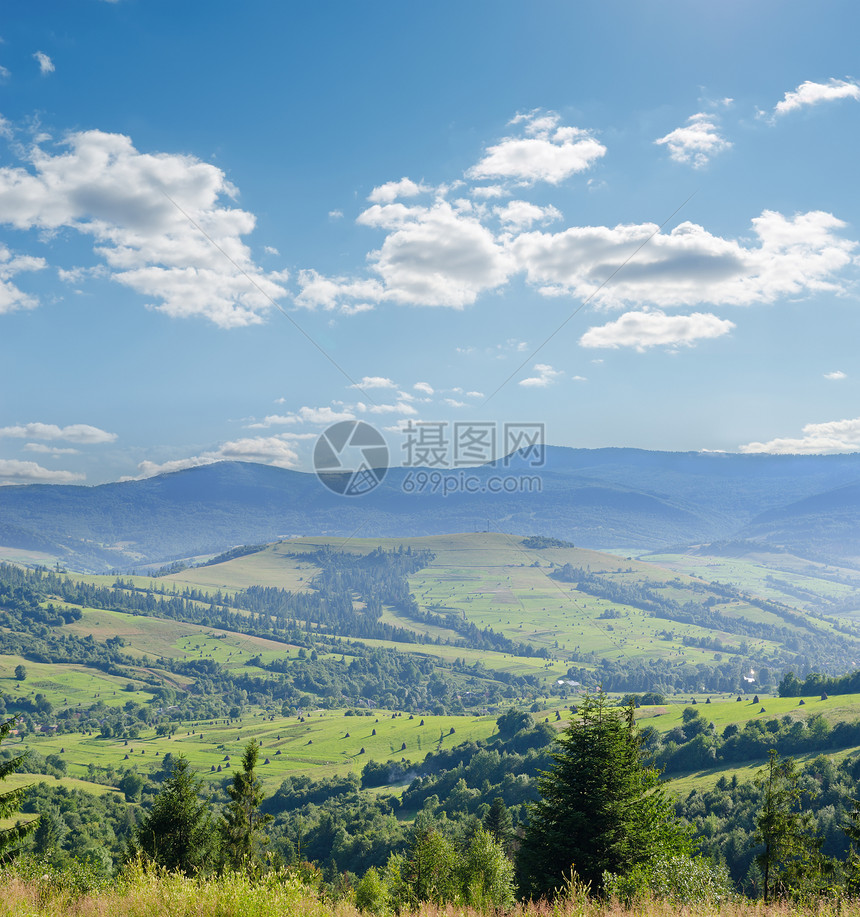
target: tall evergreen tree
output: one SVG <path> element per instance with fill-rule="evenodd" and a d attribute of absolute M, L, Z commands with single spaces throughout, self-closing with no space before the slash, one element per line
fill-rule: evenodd
<path fill-rule="evenodd" d="M 38 819 L 32 819 L 26 822 L 17 821 L 15 825 L 0 830 L 0 862 L 7 862 L 16 856 L 20 851 L 20 842 L 32 831 L 36 828 Z M 26 788 L 0 792 L 0 818 L 6 819 L 15 815 L 18 811 Z M 20 767 L 26 755 L 25 754 L 0 763 L 0 782 Z M 10 733 L 17 721 L 17 717 L 0 723 L 0 743 Z"/>
<path fill-rule="evenodd" d="M 166 779 L 147 816 L 136 830 L 132 853 L 139 852 L 152 861 L 167 869 L 193 875 L 205 869 L 213 860 L 217 835 L 212 822 L 208 806 L 209 800 L 200 798 L 202 782 L 191 770 L 187 759 L 180 755 L 174 762 L 171 775 Z"/>
<path fill-rule="evenodd" d="M 483 820 L 483 827 L 488 831 L 507 854 L 509 854 L 514 835 L 511 816 L 501 796 L 497 796 L 491 805 Z"/>
<path fill-rule="evenodd" d="M 602 893 L 604 871 L 624 876 L 635 866 L 645 864 L 665 854 L 689 852 L 689 834 L 680 826 L 661 788 L 657 771 L 644 765 L 632 704 L 625 709 L 611 707 L 603 691 L 586 697 L 579 707 L 579 716 L 560 737 L 552 769 L 538 778 L 540 800 L 530 808 L 530 818 L 517 859 L 521 890 L 532 897 L 551 896 L 573 872 L 596 893 Z"/>
<path fill-rule="evenodd" d="M 763 845 L 763 849 L 756 859 L 761 872 L 764 902 L 768 903 L 771 899 L 800 892 L 821 871 L 822 859 L 820 854 L 821 840 L 814 832 L 812 812 L 803 811 L 799 773 L 792 758 L 781 759 L 775 749 L 770 749 L 768 766 L 756 779 L 756 785 L 762 790 L 762 807 L 758 817 L 756 837 Z"/>
<path fill-rule="evenodd" d="M 261 812 L 260 805 L 264 798 L 262 786 L 256 775 L 256 766 L 258 758 L 258 745 L 253 738 L 246 746 L 242 760 L 242 770 L 234 773 L 233 784 L 227 791 L 231 800 L 226 807 L 220 827 L 222 842 L 222 855 L 224 863 L 235 869 L 243 868 L 251 870 L 259 867 L 262 857 L 261 845 L 267 840 L 261 833 L 265 826 L 272 820 L 272 816 Z"/>

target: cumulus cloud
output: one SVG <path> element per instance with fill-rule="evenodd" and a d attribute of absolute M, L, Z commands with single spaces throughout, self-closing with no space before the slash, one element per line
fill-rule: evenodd
<path fill-rule="evenodd" d="M 22 438 L 51 441 L 56 440 L 61 440 L 87 445 L 108 443 L 116 441 L 117 435 L 86 424 L 74 424 L 63 427 L 53 424 L 35 422 L 26 424 L 4 427 L 0 428 L 0 437 Z"/>
<path fill-rule="evenodd" d="M 293 468 L 298 465 L 299 457 L 283 436 L 249 437 L 223 443 L 215 449 L 204 452 L 196 456 L 159 463 L 148 461 L 141 462 L 138 466 L 138 474 L 134 479 L 138 480 L 165 473 L 169 473 L 222 461 L 235 461 L 250 462 L 285 468 Z M 122 478 L 127 481 L 132 478 Z"/>
<path fill-rule="evenodd" d="M 553 112 L 535 112 L 516 116 L 511 123 L 522 125 L 521 135 L 503 138 L 499 143 L 489 147 L 481 160 L 467 171 L 467 177 L 474 179 L 507 179 L 518 183 L 531 184 L 541 181 L 556 185 L 577 173 L 587 170 L 606 153 L 606 148 L 587 131 L 560 125 L 560 116 Z"/>
<path fill-rule="evenodd" d="M 555 370 L 551 365 L 538 363 L 534 365 L 534 370 L 538 375 L 520 380 L 518 384 L 524 387 L 547 387 L 556 381 L 559 377 L 563 376 L 563 371 Z"/>
<path fill-rule="evenodd" d="M 508 279 L 510 260 L 492 232 L 474 216 L 457 208 L 445 200 L 437 200 L 430 206 L 407 207 L 398 203 L 373 206 L 359 216 L 359 222 L 376 227 L 390 229 L 380 248 L 368 255 L 370 267 L 379 279 L 351 280 L 343 278 L 326 278 L 314 271 L 302 271 L 299 276 L 300 294 L 295 298 L 298 304 L 310 307 L 336 308 L 346 299 L 459 308 L 472 304 L 480 293 L 498 287 Z"/>
<path fill-rule="evenodd" d="M 382 284 L 375 280 L 351 280 L 341 277 L 326 277 L 311 269 L 299 271 L 298 281 L 301 292 L 295 297 L 296 304 L 309 309 L 321 308 L 327 310 L 332 310 L 340 307 L 342 311 L 348 311 L 343 307 L 350 306 L 355 310 L 355 303 L 344 303 L 344 300 L 378 300 L 382 298 L 384 291 Z"/>
<path fill-rule="evenodd" d="M 772 302 L 778 298 L 823 291 L 842 292 L 839 272 L 852 263 L 856 243 L 835 234 L 846 225 L 830 213 L 815 211 L 788 217 L 766 210 L 752 221 L 754 243 L 715 236 L 699 225 L 686 221 L 668 233 L 659 232 L 655 224 L 573 227 L 557 233 L 529 232 L 515 238 L 509 248 L 518 266 L 544 295 L 569 295 L 587 299 L 628 258 L 647 241 L 635 257 L 591 300 L 596 304 L 611 307 L 646 303 L 661 307 L 713 303 L 737 305 Z"/>
<path fill-rule="evenodd" d="M 78 482 L 85 479 L 85 475 L 61 470 L 50 470 L 30 461 L 0 459 L 0 484 L 27 484 L 32 483 L 55 484 L 65 484 Z"/>
<path fill-rule="evenodd" d="M 23 255 L 15 255 L 5 246 L 0 243 L 0 314 L 6 313 L 18 310 L 35 308 L 38 304 L 38 300 L 34 297 L 18 288 L 12 280 L 18 273 L 41 270 L 46 267 L 46 262 L 41 258 Z"/>
<path fill-rule="evenodd" d="M 396 388 L 396 384 L 392 380 L 385 377 L 375 376 L 364 376 L 361 381 L 350 386 L 350 388 L 363 390 L 372 389 L 389 389 Z"/>
<path fill-rule="evenodd" d="M 375 188 L 368 196 L 368 200 L 374 203 L 390 203 L 400 198 L 407 198 L 414 197 L 432 190 L 431 188 L 423 184 L 415 182 L 405 177 L 397 181 L 391 181 Z"/>
<path fill-rule="evenodd" d="M 321 425 L 326 425 L 345 420 L 355 420 L 355 414 L 350 410 L 335 410 L 329 406 L 317 407 L 302 406 L 298 411 L 282 415 L 275 414 L 266 416 L 262 421 L 247 425 L 249 429 L 259 429 L 279 425 L 301 424 L 305 423 Z"/>
<path fill-rule="evenodd" d="M 38 51 L 33 54 L 33 58 L 37 61 L 41 74 L 46 75 L 55 72 L 55 66 L 48 55 L 41 51 Z"/>
<path fill-rule="evenodd" d="M 708 313 L 695 313 L 691 315 L 670 316 L 660 311 L 627 312 L 616 320 L 603 325 L 590 328 L 580 339 L 580 345 L 587 348 L 609 348 L 632 347 L 641 352 L 655 346 L 676 347 L 680 345 L 690 346 L 702 339 L 716 338 L 729 333 L 735 326 L 732 322 Z"/>
<path fill-rule="evenodd" d="M 739 447 L 739 451 L 746 453 L 799 454 L 821 454 L 855 452 L 860 451 L 860 418 L 808 424 L 802 428 L 802 436 L 797 438 L 776 438 L 766 442 L 752 442 Z"/>
<path fill-rule="evenodd" d="M 28 167 L 0 167 L 0 221 L 24 231 L 35 228 L 50 233 L 69 227 L 95 239 L 95 252 L 105 260 L 115 280 L 150 298 L 151 307 L 174 317 L 200 316 L 226 328 L 258 323 L 273 301 L 285 295 L 283 273 L 265 273 L 255 264 L 242 237 L 254 230 L 255 218 L 249 213 L 222 203 L 237 193 L 219 168 L 187 155 L 139 153 L 128 136 L 88 130 L 68 136 L 64 151 L 53 155 L 35 146 Z"/>
<path fill-rule="evenodd" d="M 689 118 L 685 125 L 674 130 L 653 142 L 659 145 L 667 145 L 672 160 L 691 165 L 695 168 L 700 168 L 706 165 L 713 156 L 730 148 L 732 144 L 719 134 L 714 116 L 703 113 L 697 113 Z"/>
<path fill-rule="evenodd" d="M 73 448 L 52 447 L 41 443 L 27 443 L 23 448 L 27 451 L 57 456 L 59 455 L 80 454 L 80 450 Z"/>
<path fill-rule="evenodd" d="M 434 393 L 434 388 L 428 383 L 424 382 L 418 382 L 413 385 L 413 389 L 422 393 L 431 397 Z"/>
<path fill-rule="evenodd" d="M 823 374 L 824 378 L 830 380 L 835 381 L 839 381 L 843 380 L 847 378 L 847 374 L 840 370 L 833 371 Z"/>
<path fill-rule="evenodd" d="M 846 81 L 832 78 L 826 83 L 819 83 L 811 81 L 806 81 L 800 84 L 795 90 L 786 92 L 784 99 L 777 104 L 774 109 L 774 115 L 783 115 L 805 107 L 819 104 L 823 102 L 849 98 L 860 101 L 860 85 L 852 81 Z"/>
<path fill-rule="evenodd" d="M 561 212 L 553 206 L 542 207 L 522 200 L 514 200 L 502 207 L 495 208 L 494 212 L 507 229 L 518 230 L 529 227 L 535 223 L 546 223 L 555 221 L 562 218 Z"/>

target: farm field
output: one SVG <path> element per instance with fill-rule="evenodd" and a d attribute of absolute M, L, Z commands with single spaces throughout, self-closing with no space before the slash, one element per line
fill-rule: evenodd
<path fill-rule="evenodd" d="M 712 663 L 715 659 L 709 641 L 718 637 L 725 653 L 753 652 L 766 656 L 779 651 L 778 641 L 750 638 L 689 623 L 667 622 L 635 608 L 591 595 L 550 575 L 565 564 L 595 572 L 623 585 L 645 585 L 669 599 L 688 602 L 691 590 L 705 589 L 707 566 L 687 574 L 630 559 L 579 548 L 526 548 L 519 537 L 495 533 L 432 536 L 408 539 L 295 539 L 268 546 L 260 552 L 207 567 L 191 569 L 158 580 L 207 589 L 230 589 L 249 584 L 258 576 L 264 584 L 287 589 L 306 586 L 316 569 L 300 556 L 326 547 L 363 555 L 379 547 L 391 551 L 403 546 L 434 552 L 433 562 L 410 577 L 410 587 L 422 611 L 442 616 L 450 615 L 541 650 L 560 663 L 587 654 L 617 659 L 654 658 L 680 663 Z M 726 617 L 765 625 L 787 626 L 779 616 L 743 601 L 721 599 L 714 607 Z M 382 620 L 443 641 L 458 636 L 449 628 L 410 619 L 398 610 L 386 606 Z M 816 626 L 825 634 L 834 632 L 830 621 L 817 621 Z M 427 648 L 400 644 L 398 649 L 426 654 Z M 495 656 L 490 656 L 486 665 L 497 668 Z"/>
<path fill-rule="evenodd" d="M 90 773 L 90 765 L 97 769 L 135 766 L 142 773 L 158 770 L 165 754 L 184 755 L 205 780 L 221 780 L 225 770 L 229 776 L 238 764 L 247 742 L 254 737 L 260 744 L 259 776 L 270 793 L 287 775 L 309 774 L 318 779 L 359 771 L 368 760 L 421 760 L 428 752 L 473 740 L 487 738 L 496 730 L 495 717 L 441 716 L 413 716 L 378 709 L 369 716 L 353 716 L 341 711 L 316 711 L 300 717 L 274 717 L 261 714 L 243 716 L 240 722 L 203 720 L 185 724 L 172 736 L 156 736 L 154 729 L 142 729 L 139 739 L 104 738 L 96 734 L 28 735 L 22 740 L 6 740 L 3 747 L 15 753 L 29 748 L 44 756 L 58 753 L 67 763 L 69 776 L 83 781 Z M 31 775 L 31 782 L 55 779 Z"/>
<path fill-rule="evenodd" d="M 860 572 L 852 568 L 830 565 L 787 554 L 755 554 L 736 557 L 690 551 L 686 553 L 654 553 L 643 555 L 638 559 L 665 569 L 673 570 L 711 581 L 718 580 L 764 597 L 797 605 L 804 608 L 826 610 L 829 605 L 840 604 L 839 615 L 851 618 L 860 616 Z"/>

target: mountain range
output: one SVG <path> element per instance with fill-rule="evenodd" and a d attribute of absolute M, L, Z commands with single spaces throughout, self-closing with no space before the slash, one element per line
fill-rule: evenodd
<path fill-rule="evenodd" d="M 91 486 L 17 485 L 0 488 L 0 546 L 45 553 L 78 570 L 129 569 L 223 551 L 235 545 L 264 542 L 291 535 L 398 537 L 486 530 L 553 536 L 596 549 L 643 551 L 724 541 L 743 541 L 818 559 L 852 563 L 860 558 L 860 455 L 746 455 L 730 453 L 676 453 L 617 448 L 589 450 L 547 446 L 540 467 L 532 467 L 533 457 L 515 454 L 505 461 L 457 471 L 390 468 L 379 486 L 360 497 L 339 496 L 323 486 L 314 474 L 249 463 L 221 462 L 140 480 Z M 499 481 L 505 492 L 488 492 Z M 474 492 L 462 492 L 464 479 Z"/>

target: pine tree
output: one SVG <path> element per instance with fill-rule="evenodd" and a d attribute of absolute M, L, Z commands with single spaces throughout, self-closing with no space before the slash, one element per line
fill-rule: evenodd
<path fill-rule="evenodd" d="M 190 769 L 187 759 L 180 755 L 174 762 L 171 773 L 153 803 L 152 809 L 136 831 L 131 853 L 140 853 L 164 868 L 194 875 L 207 867 L 213 859 L 216 835 L 208 808 L 209 799 L 203 800 L 199 796 L 202 782 Z"/>
<path fill-rule="evenodd" d="M 501 797 L 496 797 L 490 807 L 483 820 L 483 826 L 493 837 L 497 843 L 501 845 L 505 852 L 509 853 L 514 834 L 511 816 Z"/>
<path fill-rule="evenodd" d="M 227 806 L 220 827 L 223 862 L 235 869 L 243 868 L 252 869 L 259 867 L 261 859 L 261 845 L 268 839 L 261 835 L 262 829 L 272 820 L 272 816 L 262 813 L 259 808 L 264 796 L 261 784 L 255 773 L 258 756 L 256 740 L 252 739 L 246 746 L 242 760 L 242 770 L 234 773 L 233 784 L 227 791 L 231 800 Z"/>
<path fill-rule="evenodd" d="M 20 842 L 36 828 L 38 819 L 32 819 L 27 822 L 18 821 L 13 825 L 4 829 L 0 828 L 0 862 L 7 862 L 16 856 L 20 851 Z M 7 819 L 14 815 L 18 812 L 26 788 L 22 787 L 15 790 L 0 792 L 0 818 Z M 19 768 L 26 755 L 24 754 L 0 763 L 0 782 Z M 0 723 L 0 742 L 10 733 L 17 721 L 17 717 Z"/>
<path fill-rule="evenodd" d="M 579 708 L 579 718 L 571 723 L 559 740 L 559 750 L 553 754 L 554 767 L 537 780 L 541 799 L 530 808 L 530 817 L 518 858 L 521 890 L 532 897 L 551 896 L 574 872 L 579 881 L 589 884 L 593 893 L 602 893 L 604 871 L 623 876 L 635 866 L 646 864 L 665 854 L 690 852 L 689 835 L 676 820 L 671 806 L 662 792 L 657 771 L 644 765 L 632 704 L 625 709 L 612 708 L 603 691 L 586 697 Z"/>
<path fill-rule="evenodd" d="M 815 875 L 821 872 L 822 860 L 820 853 L 821 839 L 814 833 L 812 813 L 802 810 L 800 776 L 792 758 L 781 759 L 775 749 L 770 749 L 768 767 L 756 777 L 756 784 L 762 791 L 762 808 L 758 817 L 756 837 L 763 845 L 763 849 L 756 859 L 761 871 L 763 896 L 766 904 L 774 897 L 781 897 L 801 891 Z"/>

